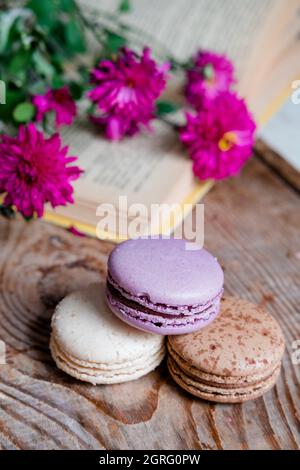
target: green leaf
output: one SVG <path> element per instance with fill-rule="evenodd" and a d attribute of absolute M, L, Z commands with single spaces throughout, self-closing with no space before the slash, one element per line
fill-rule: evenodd
<path fill-rule="evenodd" d="M 6 206 L 2 204 L 0 204 L 0 215 L 1 215 L 9 219 L 11 219 L 15 217 L 15 213 L 13 208 L 10 206 Z"/>
<path fill-rule="evenodd" d="M 19 85 L 23 84 L 26 78 L 26 74 L 28 69 L 28 66 L 31 60 L 31 52 L 24 49 L 20 49 L 12 58 L 8 66 L 8 71 L 11 76 L 12 80 Z"/>
<path fill-rule="evenodd" d="M 126 39 L 123 37 L 117 34 L 110 31 L 106 31 L 107 38 L 106 39 L 105 49 L 107 53 L 112 54 L 116 54 L 120 48 L 126 45 Z"/>
<path fill-rule="evenodd" d="M 46 58 L 44 54 L 43 54 L 38 50 L 36 50 L 33 55 L 32 58 L 35 66 L 38 73 L 45 77 L 50 81 L 52 80 L 55 70 L 53 66 Z"/>
<path fill-rule="evenodd" d="M 29 17 L 31 13 L 28 9 L 22 8 L 23 9 L 17 8 L 12 8 L 12 9 L 0 13 L 0 54 L 6 51 L 8 44 L 10 35 L 13 27 L 17 19 L 22 18 L 24 19 Z"/>
<path fill-rule="evenodd" d="M 56 53 L 51 56 L 51 60 L 53 68 L 53 70 L 57 73 L 63 73 L 63 67 L 66 60 L 66 59 L 65 55 L 64 55 L 58 51 Z"/>
<path fill-rule="evenodd" d="M 156 104 L 156 114 L 159 116 L 172 113 L 180 109 L 180 106 L 172 102 L 166 101 L 158 101 Z"/>
<path fill-rule="evenodd" d="M 33 45 L 35 42 L 36 38 L 32 35 L 24 33 L 21 35 L 21 39 L 22 45 L 25 50 L 29 50 Z"/>
<path fill-rule="evenodd" d="M 21 102 L 25 99 L 25 95 L 23 91 L 24 90 L 16 89 L 11 89 L 11 84 L 9 83 L 7 84 L 6 95 L 6 104 L 2 105 L 0 105 L 0 119 L 6 122 L 12 120 L 12 115 L 13 111 L 17 104 Z"/>
<path fill-rule="evenodd" d="M 33 220 L 34 217 L 32 216 L 26 216 L 22 214 L 23 218 L 26 222 L 31 222 L 29 221 Z"/>
<path fill-rule="evenodd" d="M 60 9 L 65 12 L 69 13 L 73 12 L 76 8 L 75 1 L 73 0 L 59 0 Z"/>
<path fill-rule="evenodd" d="M 33 104 L 29 102 L 24 102 L 17 105 L 13 112 L 13 117 L 16 122 L 21 123 L 25 123 L 31 121 L 35 113 L 35 108 Z"/>
<path fill-rule="evenodd" d="M 121 0 L 119 4 L 118 11 L 122 13 L 127 13 L 131 11 L 131 5 L 130 0 Z"/>
<path fill-rule="evenodd" d="M 79 66 L 78 71 L 79 74 L 81 78 L 81 82 L 84 83 L 89 83 L 90 77 L 90 69 L 85 66 Z M 97 63 L 96 61 L 95 63 Z"/>
<path fill-rule="evenodd" d="M 58 89 L 64 86 L 64 81 L 60 75 L 56 74 L 55 74 L 52 81 L 52 88 L 54 89 Z"/>
<path fill-rule="evenodd" d="M 16 74 L 21 71 L 24 71 L 24 68 L 27 66 L 30 59 L 30 55 L 31 55 L 29 51 L 22 49 L 20 49 L 13 57 L 9 64 L 9 70 L 11 74 Z"/>
<path fill-rule="evenodd" d="M 42 95 L 46 92 L 47 86 L 45 82 L 41 80 L 39 80 L 37 81 L 32 83 L 28 83 L 27 90 L 31 95 Z"/>
<path fill-rule="evenodd" d="M 69 87 L 72 97 L 75 101 L 79 100 L 82 96 L 84 91 L 84 86 L 76 82 L 71 82 L 69 85 Z"/>
<path fill-rule="evenodd" d="M 82 30 L 81 27 L 77 21 L 73 20 L 72 20 L 66 25 L 65 30 L 65 38 L 67 46 L 70 51 L 74 53 L 82 53 L 86 51 L 86 49 L 85 38 Z"/>
<path fill-rule="evenodd" d="M 35 14 L 37 18 L 40 25 L 50 30 L 54 25 L 57 20 L 57 16 L 59 12 L 59 3 L 55 0 L 30 0 L 27 4 L 27 8 L 30 8 Z"/>
<path fill-rule="evenodd" d="M 87 110 L 87 114 L 89 115 L 93 115 L 95 111 L 96 105 L 95 103 L 91 102 L 90 102 Z"/>

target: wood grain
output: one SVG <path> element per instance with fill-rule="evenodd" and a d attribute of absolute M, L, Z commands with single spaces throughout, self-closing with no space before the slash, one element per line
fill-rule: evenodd
<path fill-rule="evenodd" d="M 7 365 L 0 366 L 0 448 L 5 449 L 294 449 L 300 448 L 300 365 L 291 364 L 292 342 L 300 337 L 300 283 L 299 196 L 258 160 L 253 160 L 247 167 L 240 178 L 218 184 L 205 199 L 205 246 L 217 255 L 225 271 L 225 288 L 227 293 L 242 296 L 263 305 L 278 319 L 285 333 L 287 347 L 281 376 L 275 388 L 262 398 L 240 405 L 214 405 L 189 396 L 172 382 L 164 365 L 142 379 L 126 384 L 96 387 L 75 381 L 55 367 L 48 350 L 50 320 L 55 303 L 67 293 L 105 276 L 107 256 L 113 245 L 86 238 L 78 238 L 61 229 L 42 222 L 26 223 L 20 220 L 0 222 L 0 336 L 7 345 Z"/>
<path fill-rule="evenodd" d="M 287 160 L 275 152 L 265 144 L 262 140 L 258 140 L 255 145 L 255 150 L 258 156 L 268 165 L 276 172 L 289 184 L 297 191 L 300 193 L 300 172 L 295 169 Z"/>

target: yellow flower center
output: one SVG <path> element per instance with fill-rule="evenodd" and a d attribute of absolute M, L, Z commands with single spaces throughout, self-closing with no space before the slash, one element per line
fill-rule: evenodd
<path fill-rule="evenodd" d="M 233 132 L 226 132 L 220 140 L 219 139 L 218 146 L 220 150 L 225 152 L 231 149 L 237 142 L 237 135 Z"/>

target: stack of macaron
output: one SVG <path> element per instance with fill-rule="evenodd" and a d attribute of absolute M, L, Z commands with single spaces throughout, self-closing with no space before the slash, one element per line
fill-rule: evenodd
<path fill-rule="evenodd" d="M 175 382 L 185 390 L 198 397 L 217 402 L 241 402 L 259 396 L 273 386 L 279 374 L 284 347 L 284 340 L 280 327 L 270 315 L 245 301 L 233 298 L 222 299 L 224 276 L 218 261 L 209 252 L 183 240 L 171 238 L 141 238 L 127 241 L 115 247 L 109 256 L 106 286 L 95 284 L 84 290 L 67 296 L 57 307 L 52 320 L 51 351 L 57 366 L 75 378 L 95 384 L 118 383 L 136 379 L 155 369 L 162 360 L 167 349 L 169 371 Z M 164 337 L 168 335 L 166 349 Z"/>
<path fill-rule="evenodd" d="M 108 261 L 107 292 L 107 300 L 112 311 L 122 320 L 134 327 L 143 330 L 164 335 L 174 335 L 193 332 L 211 323 L 215 318 L 219 311 L 224 279 L 222 270 L 216 259 L 204 249 L 192 249 L 192 245 L 188 244 L 182 239 L 142 239 L 130 240 L 116 247 L 112 252 Z"/>
<path fill-rule="evenodd" d="M 266 392 L 275 384 L 280 372 L 281 361 L 284 350 L 284 339 L 280 327 L 273 317 L 253 304 L 241 299 L 230 297 L 221 300 L 221 311 L 215 322 L 203 330 L 199 330 L 189 335 L 169 336 L 167 344 L 168 352 L 168 369 L 175 382 L 188 392 L 196 396 L 210 401 L 228 403 L 237 403 L 256 398 Z"/>
<path fill-rule="evenodd" d="M 58 367 L 75 378 L 95 384 L 107 384 L 120 383 L 139 378 L 156 368 L 162 360 L 165 354 L 165 346 L 162 336 L 154 335 L 139 331 L 119 321 L 110 311 L 105 300 L 105 283 L 101 284 L 93 284 L 82 290 L 69 295 L 59 303 L 52 320 L 52 333 L 50 343 L 51 353 Z"/>

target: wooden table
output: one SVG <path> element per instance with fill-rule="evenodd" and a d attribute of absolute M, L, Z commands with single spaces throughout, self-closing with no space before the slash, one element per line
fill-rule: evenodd
<path fill-rule="evenodd" d="M 0 333 L 7 346 L 7 365 L 0 366 L 0 448 L 7 449 L 238 449 L 297 449 L 300 445 L 300 365 L 292 364 L 293 341 L 300 338 L 300 203 L 299 194 L 259 159 L 253 159 L 244 170 L 240 178 L 217 184 L 205 199 L 205 246 L 217 255 L 225 271 L 225 291 L 230 294 L 241 296 L 259 303 L 278 319 L 285 333 L 287 347 L 281 376 L 276 386 L 262 398 L 240 405 L 215 405 L 193 398 L 176 386 L 168 375 L 165 365 L 141 379 L 127 384 L 96 387 L 78 382 L 57 369 L 52 360 L 48 349 L 50 320 L 55 303 L 67 293 L 105 276 L 107 256 L 113 245 L 88 238 L 78 238 L 61 229 L 42 222 L 0 221 L 1 270 L 0 279 Z"/>

